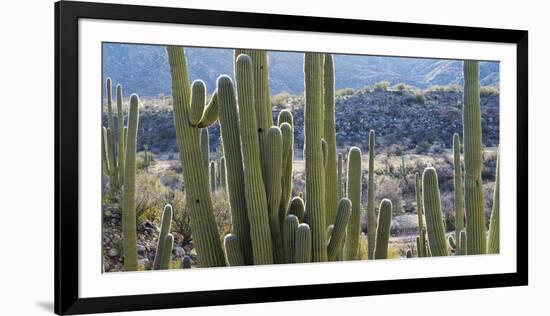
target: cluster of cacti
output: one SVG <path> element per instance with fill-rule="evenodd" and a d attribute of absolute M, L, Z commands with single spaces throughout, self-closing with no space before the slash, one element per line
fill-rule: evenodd
<path fill-rule="evenodd" d="M 218 78 L 216 90 L 206 105 L 206 85 L 198 79 L 190 85 L 184 48 L 167 46 L 171 74 L 175 126 L 186 191 L 186 204 L 190 215 L 198 267 L 283 263 L 298 263 L 358 259 L 360 231 L 362 179 L 362 154 L 358 147 L 351 147 L 347 156 L 347 179 L 345 191 L 343 183 L 344 156 L 336 152 L 334 105 L 334 66 L 331 54 L 305 53 L 304 62 L 305 93 L 304 132 L 305 191 L 303 196 L 292 196 L 294 145 L 293 117 L 289 110 L 281 111 L 274 126 L 270 101 L 267 52 L 254 50 L 235 50 L 235 84 L 229 76 L 223 75 Z M 479 92 L 475 84 L 477 63 L 465 62 L 464 145 L 465 182 L 464 206 L 456 202 L 456 237 L 447 239 L 442 214 L 437 174 L 434 168 L 426 168 L 421 178 L 416 174 L 416 195 L 419 229 L 416 252 L 419 257 L 448 255 L 449 246 L 457 254 L 496 253 L 499 249 L 498 174 L 488 242 L 485 232 L 485 222 L 479 220 L 480 210 L 484 210 L 481 181 L 481 133 L 479 115 Z M 137 270 L 135 199 L 135 167 L 138 114 L 138 97 L 131 96 L 127 135 L 119 130 L 119 153 L 115 156 L 110 92 L 108 96 L 109 128 L 103 128 L 102 149 L 103 164 L 114 184 L 124 183 L 123 233 L 125 270 Z M 381 201 L 376 219 L 374 179 L 375 134 L 371 129 L 369 136 L 367 211 L 368 259 L 387 259 L 392 217 L 392 201 L 385 199 Z M 169 233 L 173 209 L 167 204 L 162 218 L 154 269 L 169 269 L 174 237 Z M 232 232 L 221 239 L 214 218 L 211 192 L 217 191 L 218 185 L 228 197 L 232 220 Z M 208 126 L 219 120 L 223 155 L 219 160 L 210 161 Z M 462 186 L 459 139 L 457 134 L 452 140 L 455 165 L 455 199 L 461 202 Z M 182 259 L 182 269 L 191 267 L 191 259 L 187 256 Z M 124 167 L 124 174 L 115 176 L 109 171 Z M 401 170 L 406 180 L 406 166 L 402 155 Z M 145 163 L 149 165 L 148 151 L 145 147 Z M 409 248 L 405 257 L 413 257 L 413 251 Z M 122 121 L 121 105 L 118 121 Z"/>

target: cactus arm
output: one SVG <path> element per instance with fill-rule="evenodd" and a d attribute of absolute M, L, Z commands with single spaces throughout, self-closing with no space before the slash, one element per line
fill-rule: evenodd
<path fill-rule="evenodd" d="M 292 178 L 293 174 L 294 140 L 293 142 L 294 134 L 293 129 L 289 122 L 283 122 L 279 125 L 281 130 L 283 139 L 283 161 L 281 185 L 281 199 L 279 207 L 279 215 L 280 223 L 282 223 L 286 217 L 287 211 L 291 197 L 292 191 Z"/>
<path fill-rule="evenodd" d="M 375 147 L 375 131 L 370 129 L 369 136 L 369 151 L 368 174 L 368 180 L 367 203 L 367 228 L 368 250 L 368 259 L 374 259 L 375 244 L 376 242 L 376 227 L 377 227 L 375 215 L 375 201 L 374 178 Z"/>
<path fill-rule="evenodd" d="M 205 109 L 201 119 L 197 126 L 197 127 L 202 128 L 208 127 L 214 123 L 218 118 L 219 106 L 217 94 L 217 91 L 215 91 Z"/>
<path fill-rule="evenodd" d="M 173 246 L 174 238 L 172 234 L 167 234 L 163 240 L 163 245 L 164 243 L 163 249 L 164 249 L 162 253 L 161 252 L 160 264 L 158 269 L 161 270 L 165 270 L 170 269 L 171 258 Z"/>
<path fill-rule="evenodd" d="M 254 264 L 273 264 L 272 244 L 269 223 L 269 217 L 267 201 L 262 173 L 262 166 L 260 152 L 260 147 L 256 117 L 256 111 L 254 101 L 254 91 L 252 67 L 252 60 L 246 55 L 239 55 L 236 61 L 235 68 L 239 105 L 239 116 L 243 162 L 244 167 L 245 191 L 246 201 L 248 208 L 248 215 L 254 260 Z"/>
<path fill-rule="evenodd" d="M 335 261 L 338 255 L 341 251 L 345 237 L 348 222 L 351 211 L 352 205 L 350 200 L 346 198 L 342 198 L 339 203 L 334 226 L 329 243 L 327 248 L 328 258 L 329 261 Z"/>
<path fill-rule="evenodd" d="M 497 156 L 496 171 L 496 177 L 495 188 L 493 198 L 493 203 L 491 212 L 489 232 L 488 247 L 487 252 L 491 254 L 495 254 L 499 253 L 500 249 L 499 244 L 500 235 L 499 220 L 499 197 L 500 177 L 499 173 L 500 167 L 500 155 Z"/>
<path fill-rule="evenodd" d="M 361 152 L 358 147 L 351 147 L 349 152 L 348 163 L 348 179 L 347 186 L 348 197 L 352 204 L 352 209 L 348 224 L 346 242 L 344 248 L 344 260 L 356 260 L 358 253 L 360 226 L 361 200 Z"/>
<path fill-rule="evenodd" d="M 295 263 L 308 263 L 312 261 L 312 233 L 310 228 L 308 224 L 303 223 L 299 224 L 296 230 L 295 243 L 296 241 L 295 250 Z M 322 233 L 326 235 L 326 230 Z"/>
<path fill-rule="evenodd" d="M 220 76 L 217 83 L 218 89 L 219 116 L 221 135 L 225 161 L 226 173 L 226 184 L 230 202 L 233 228 L 233 232 L 238 236 L 245 263 L 248 265 L 253 263 L 253 258 L 248 215 L 248 209 L 245 192 L 245 185 L 240 135 L 238 111 L 233 82 L 228 76 Z"/>
<path fill-rule="evenodd" d="M 197 126 L 201 120 L 204 112 L 205 106 L 206 88 L 204 82 L 201 80 L 196 80 L 192 82 L 191 89 L 191 102 L 189 112 L 189 123 L 193 126 Z"/>
<path fill-rule="evenodd" d="M 423 176 L 423 186 L 422 190 L 423 196 L 423 202 L 426 220 L 427 232 L 430 250 L 433 256 L 448 256 L 447 247 L 447 243 L 445 235 L 445 230 L 443 221 L 440 197 L 440 193 L 437 174 L 434 168 L 430 167 L 425 169 Z"/>
<path fill-rule="evenodd" d="M 464 194 L 466 218 L 467 252 L 469 255 L 486 253 L 486 240 L 485 213 L 482 178 L 481 179 L 482 163 L 482 139 L 481 118 L 479 84 L 479 62 L 475 61 L 464 60 L 464 67 L 463 137 L 464 147 L 464 167 L 465 171 L 464 188 Z"/>
<path fill-rule="evenodd" d="M 299 224 L 298 218 L 294 215 L 291 214 L 286 217 L 283 224 L 283 243 L 285 259 L 285 263 L 294 263 L 296 234 L 297 228 Z"/>
<path fill-rule="evenodd" d="M 383 199 L 380 204 L 378 217 L 378 221 L 375 250 L 374 257 L 376 259 L 387 259 L 389 237 L 390 233 L 392 216 L 392 205 L 391 201 L 387 199 Z"/>
<path fill-rule="evenodd" d="M 161 220 L 161 228 L 157 244 L 157 249 L 153 265 L 153 270 L 158 270 L 160 267 L 160 262 L 162 257 L 162 253 L 165 251 L 164 247 L 165 245 L 164 240 L 166 236 L 170 233 L 170 229 L 173 213 L 172 205 L 168 204 L 164 207 L 164 211 Z"/>
<path fill-rule="evenodd" d="M 310 225 L 312 240 L 312 262 L 327 261 L 327 244 L 325 211 L 324 180 L 323 156 L 321 139 L 323 123 L 322 119 L 324 106 L 322 102 L 323 95 L 322 92 L 323 87 L 322 82 L 322 54 L 314 53 L 305 53 L 304 63 L 305 85 L 305 103 L 304 126 L 305 132 L 304 149 L 306 188 L 306 211 L 309 227 Z"/>
<path fill-rule="evenodd" d="M 267 171 L 266 174 L 266 188 L 268 201 L 268 205 L 271 236 L 273 247 L 274 263 L 282 263 L 284 260 L 284 254 L 281 233 L 281 226 L 279 209 L 281 201 L 281 194 L 283 155 L 283 143 L 282 134 L 280 128 L 275 125 L 268 130 L 266 146 Z"/>
<path fill-rule="evenodd" d="M 205 166 L 200 148 L 199 129 L 191 126 L 189 122 L 189 113 L 190 92 L 185 54 L 182 47 L 168 46 L 167 50 L 171 72 L 174 115 L 174 122 L 179 149 L 180 158 L 183 168 L 183 178 L 186 185 L 186 204 L 189 211 L 197 255 L 197 263 L 199 267 L 225 266 L 225 258 L 221 241 L 215 220 L 208 182 L 207 168 L 197 166 Z"/>
<path fill-rule="evenodd" d="M 121 85 L 117 85 L 116 90 L 117 98 L 116 96 L 117 108 L 117 113 L 118 135 L 118 152 L 119 184 L 123 186 L 124 180 L 124 172 L 125 166 L 124 168 L 125 156 L 125 144 L 124 129 L 125 127 L 123 113 L 123 102 L 122 89 Z"/>
<path fill-rule="evenodd" d="M 240 246 L 240 242 L 238 241 L 238 237 L 234 234 L 228 234 L 224 239 L 224 244 L 227 260 L 228 266 L 241 266 L 245 265 L 244 258 Z"/>
<path fill-rule="evenodd" d="M 136 271 L 138 267 L 137 260 L 137 243 L 136 220 L 136 196 L 135 192 L 136 156 L 136 151 L 137 135 L 139 120 L 139 100 L 137 95 L 133 94 L 130 98 L 130 108 L 128 120 L 128 131 L 126 152 L 125 175 L 124 174 L 125 183 L 123 195 L 123 206 L 122 219 L 123 237 L 124 271 Z"/>

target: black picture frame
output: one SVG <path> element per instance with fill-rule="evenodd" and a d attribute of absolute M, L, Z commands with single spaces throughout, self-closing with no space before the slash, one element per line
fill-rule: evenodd
<path fill-rule="evenodd" d="M 221 11 L 130 5 L 62 1 L 55 3 L 55 312 L 60 315 L 189 307 L 200 306 L 282 301 L 436 291 L 528 285 L 528 280 L 528 149 L 528 31 L 514 30 L 358 20 Z M 512 273 L 380 281 L 225 290 L 161 294 L 83 298 L 78 298 L 78 186 L 79 181 L 78 126 L 78 45 L 79 41 L 78 20 L 84 18 L 108 20 L 172 23 L 284 30 L 313 31 L 318 32 L 375 35 L 437 39 L 445 39 L 515 44 L 517 48 L 517 249 L 517 273 Z"/>

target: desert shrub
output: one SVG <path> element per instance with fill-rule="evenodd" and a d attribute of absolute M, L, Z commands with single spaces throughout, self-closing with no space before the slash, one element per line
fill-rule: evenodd
<path fill-rule="evenodd" d="M 387 176 L 381 176 L 377 178 L 378 182 L 376 188 L 376 207 L 378 207 L 382 199 L 386 198 L 391 200 L 393 207 L 393 213 L 396 214 L 402 211 L 402 191 L 400 185 L 401 179 L 398 179 Z"/>
<path fill-rule="evenodd" d="M 213 204 L 214 213 L 219 232 L 222 237 L 231 232 L 232 228 L 231 216 L 229 200 L 228 199 L 227 194 L 223 194 L 219 190 L 214 193 L 212 198 Z"/>
<path fill-rule="evenodd" d="M 183 180 L 182 175 L 177 173 L 174 171 L 169 169 L 164 172 L 160 175 L 160 180 L 162 184 L 166 187 L 170 188 L 172 190 L 183 190 Z"/>
<path fill-rule="evenodd" d="M 411 91 L 412 89 L 413 88 L 404 83 L 399 83 L 395 86 L 395 90 L 401 94 L 403 94 L 405 92 Z"/>
<path fill-rule="evenodd" d="M 483 185 L 484 196 L 484 200 L 486 212 L 486 223 L 489 223 L 490 217 L 490 213 L 492 208 L 493 202 L 493 197 L 495 186 L 495 182 L 488 182 Z"/>
<path fill-rule="evenodd" d="M 284 91 L 271 97 L 271 102 L 272 106 L 276 108 L 281 109 L 287 108 L 288 102 L 290 98 L 290 94 L 288 92 Z"/>
<path fill-rule="evenodd" d="M 165 187 L 161 184 L 160 179 L 156 176 L 146 172 L 138 172 L 136 179 L 136 214 L 139 220 L 148 220 L 152 222 L 159 221 L 164 207 L 164 197 L 166 193 Z"/>
<path fill-rule="evenodd" d="M 480 89 L 480 95 L 483 96 L 489 96 L 499 94 L 499 87 L 497 86 L 481 86 Z"/>
<path fill-rule="evenodd" d="M 414 99 L 415 103 L 421 104 L 425 104 L 426 99 L 425 98 L 424 92 L 421 90 L 416 90 L 414 93 Z"/>
<path fill-rule="evenodd" d="M 175 231 L 183 236 L 182 244 L 184 245 L 188 243 L 192 238 L 192 232 L 190 222 L 190 218 L 189 213 L 186 208 L 185 194 L 178 190 L 176 191 L 171 191 L 169 202 L 173 207 L 173 212 L 172 231 Z"/>
<path fill-rule="evenodd" d="M 404 148 L 402 145 L 398 144 L 391 144 L 391 145 L 387 147 L 385 152 L 388 157 L 398 156 L 402 156 L 403 154 Z"/>
<path fill-rule="evenodd" d="M 421 140 L 423 141 L 418 142 L 415 150 L 417 154 L 422 154 L 427 153 L 428 149 L 431 147 L 431 143 L 430 142 L 426 140 Z"/>
<path fill-rule="evenodd" d="M 363 233 L 362 233 L 359 239 L 358 248 L 358 259 L 361 260 L 368 260 L 368 243 L 367 236 Z"/>
<path fill-rule="evenodd" d="M 336 97 L 340 97 L 349 95 L 353 95 L 355 91 L 354 90 L 353 88 L 342 88 L 344 89 L 339 89 L 335 91 L 335 95 Z"/>
<path fill-rule="evenodd" d="M 374 91 L 387 91 L 389 86 L 389 82 L 387 81 L 383 81 L 376 83 L 374 86 Z"/>

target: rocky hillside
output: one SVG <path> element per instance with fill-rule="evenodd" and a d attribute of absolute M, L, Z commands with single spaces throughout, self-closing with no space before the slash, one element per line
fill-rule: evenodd
<path fill-rule="evenodd" d="M 391 145 L 418 153 L 440 152 L 445 148 L 450 148 L 453 133 L 462 134 L 461 107 L 462 91 L 428 91 L 421 94 L 410 91 L 373 91 L 361 90 L 353 94 L 336 98 L 336 135 L 338 147 L 345 148 L 353 144 L 366 150 L 369 129 L 375 129 L 377 134 L 376 145 L 379 151 Z M 178 152 L 177 148 L 170 97 L 164 98 L 144 99 L 144 105 L 141 111 L 138 136 L 138 150 L 143 150 L 143 145 L 147 144 L 152 152 L 156 154 Z M 481 97 L 483 140 L 485 147 L 493 147 L 499 145 L 499 94 L 485 93 Z M 289 107 L 294 114 L 296 130 L 295 135 L 296 155 L 300 157 L 303 146 L 303 97 L 292 96 L 285 101 L 283 107 Z M 216 123 L 209 128 L 211 149 L 213 152 L 219 144 L 219 125 Z M 274 107 L 274 117 L 281 110 Z M 103 119 L 106 126 L 106 114 Z"/>
<path fill-rule="evenodd" d="M 387 81 L 392 85 L 403 83 L 424 89 L 437 85 L 462 84 L 462 62 L 458 60 L 347 55 L 334 55 L 336 88 L 348 88 L 360 89 L 366 86 L 371 86 L 380 81 Z M 103 47 L 103 76 L 112 78 L 114 82 L 122 84 L 127 92 L 138 92 L 140 96 L 155 96 L 171 94 L 169 67 L 164 46 L 154 45 L 136 45 L 105 43 Z M 190 78 L 205 80 L 209 92 L 214 90 L 216 80 L 220 74 L 233 75 L 232 49 L 203 48 L 187 48 Z M 269 52 L 270 84 L 272 94 L 288 91 L 293 94 L 301 94 L 303 90 L 303 54 L 291 52 Z M 481 62 L 480 67 L 480 85 L 499 85 L 499 62 Z"/>

